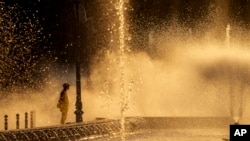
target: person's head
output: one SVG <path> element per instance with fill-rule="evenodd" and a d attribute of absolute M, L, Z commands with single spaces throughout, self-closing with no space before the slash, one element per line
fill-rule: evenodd
<path fill-rule="evenodd" d="M 64 90 L 65 89 L 69 89 L 70 85 L 71 84 L 65 83 L 63 85 Z"/>

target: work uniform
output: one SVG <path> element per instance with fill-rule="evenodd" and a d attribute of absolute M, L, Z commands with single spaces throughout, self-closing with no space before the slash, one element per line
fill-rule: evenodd
<path fill-rule="evenodd" d="M 67 93 L 66 91 L 68 90 L 63 89 L 63 90 L 60 95 L 59 102 L 58 100 L 57 108 L 59 108 L 62 113 L 61 122 L 61 124 L 64 124 L 67 116 L 69 102 Z"/>

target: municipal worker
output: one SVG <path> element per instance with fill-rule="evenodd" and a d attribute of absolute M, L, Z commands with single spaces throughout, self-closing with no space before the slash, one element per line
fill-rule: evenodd
<path fill-rule="evenodd" d="M 68 83 L 64 83 L 63 85 L 63 89 L 61 93 L 60 92 L 60 97 L 58 101 L 57 108 L 59 108 L 62 114 L 61 119 L 61 124 L 65 124 L 65 121 L 67 117 L 68 108 L 69 102 L 67 92 L 69 89 L 70 85 Z"/>

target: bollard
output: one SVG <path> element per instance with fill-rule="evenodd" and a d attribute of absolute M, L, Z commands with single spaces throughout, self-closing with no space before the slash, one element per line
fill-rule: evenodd
<path fill-rule="evenodd" d="M 31 111 L 30 114 L 30 128 L 33 128 L 33 111 Z"/>
<path fill-rule="evenodd" d="M 16 129 L 19 129 L 19 114 L 16 114 Z"/>
<path fill-rule="evenodd" d="M 34 109 L 33 114 L 33 127 L 36 127 L 36 111 Z"/>
<path fill-rule="evenodd" d="M 35 126 L 35 111 L 31 111 L 30 114 L 30 128 L 36 127 Z"/>
<path fill-rule="evenodd" d="M 4 122 L 5 120 L 4 125 L 4 129 L 7 130 L 8 130 L 8 115 L 5 115 L 4 118 Z"/>
<path fill-rule="evenodd" d="M 28 128 L 28 114 L 29 113 L 25 112 L 25 128 Z"/>

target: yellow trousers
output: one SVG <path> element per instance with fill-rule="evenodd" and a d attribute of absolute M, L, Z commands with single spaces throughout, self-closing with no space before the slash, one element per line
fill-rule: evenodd
<path fill-rule="evenodd" d="M 61 124 L 65 124 L 65 123 L 67 116 L 67 112 L 69 111 L 61 111 L 62 114 L 61 119 Z"/>
<path fill-rule="evenodd" d="M 63 100 L 59 100 L 57 106 L 57 108 L 59 108 L 61 112 L 62 116 L 61 117 L 61 124 L 65 124 L 65 122 L 67 117 L 68 107 L 68 100 L 64 100 L 63 102 Z"/>

